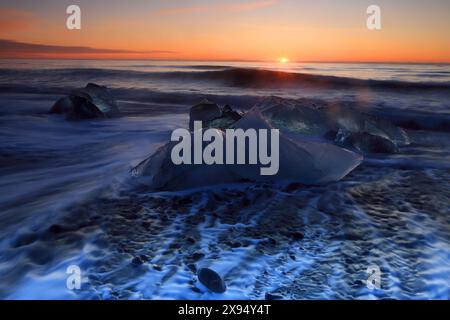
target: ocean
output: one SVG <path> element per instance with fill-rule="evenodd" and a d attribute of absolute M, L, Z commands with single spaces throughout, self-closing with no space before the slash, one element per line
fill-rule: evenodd
<path fill-rule="evenodd" d="M 13 299 L 264 299 L 268 293 L 286 299 L 450 299 L 450 64 L 302 63 L 212 62 L 124 60 L 21 60 L 0 60 L 0 298 Z M 318 186 L 304 186 L 250 182 L 173 192 L 155 192 L 130 187 L 129 181 L 131 169 L 165 143 L 175 128 L 188 128 L 190 107 L 205 98 L 244 112 L 269 95 L 294 100 L 307 105 L 348 107 L 385 119 L 406 130 L 412 142 L 394 154 L 366 156 L 362 165 L 339 182 Z M 123 116 L 119 118 L 73 122 L 48 113 L 55 100 L 90 82 L 107 86 L 115 97 Z M 224 294 L 212 294 L 198 283 L 194 270 L 200 267 L 211 267 L 223 276 L 228 288 Z M 66 268 L 71 265 L 80 266 L 83 284 L 79 290 L 68 290 Z M 367 268 L 378 265 L 381 273 L 381 289 L 373 290 L 366 285 Z M 291 237 L 296 232 L 303 234 L 300 241 Z M 137 257 L 143 262 L 137 266 L 130 261 Z"/>

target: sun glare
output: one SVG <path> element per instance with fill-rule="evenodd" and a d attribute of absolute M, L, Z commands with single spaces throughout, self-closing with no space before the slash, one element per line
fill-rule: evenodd
<path fill-rule="evenodd" d="M 280 58 L 279 62 L 285 64 L 283 63 L 288 63 L 289 61 L 290 60 L 284 57 L 282 58 Z"/>

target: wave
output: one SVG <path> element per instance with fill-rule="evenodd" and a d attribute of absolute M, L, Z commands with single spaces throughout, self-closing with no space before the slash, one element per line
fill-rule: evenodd
<path fill-rule="evenodd" d="M 124 68 L 142 68 L 163 69 L 182 69 L 201 70 L 219 70 L 226 69 L 230 68 L 230 66 L 220 65 L 166 65 L 144 64 L 138 64 L 136 65 L 131 65 L 121 66 Z"/>
<path fill-rule="evenodd" d="M 301 86 L 306 87 L 314 87 L 331 89 L 354 88 L 368 88 L 388 90 L 450 90 L 450 82 L 409 82 L 390 80 L 367 80 L 354 78 L 323 75 L 316 75 L 272 70 L 229 67 L 222 69 L 217 66 L 194 66 L 205 70 L 201 71 L 144 72 L 146 71 L 89 68 L 49 69 L 41 70 L 0 69 L 0 81 L 8 83 L 12 80 L 30 79 L 48 81 L 72 81 L 76 80 L 92 81 L 92 79 L 127 80 L 147 80 L 188 81 L 214 81 L 228 86 L 258 88 L 276 88 Z M 218 68 L 221 70 L 207 70 L 210 68 Z"/>
<path fill-rule="evenodd" d="M 291 73 L 282 71 L 278 71 L 255 69 L 243 69 L 236 68 L 220 71 L 205 72 L 203 76 L 210 80 L 221 80 L 230 85 L 242 86 L 271 87 L 298 85 L 326 88 L 344 88 L 355 87 L 370 88 L 395 89 L 450 89 L 450 83 L 424 82 L 419 83 L 413 82 L 390 81 L 374 80 L 366 80 L 353 78 L 321 75 L 316 75 L 301 73 Z"/>
<path fill-rule="evenodd" d="M 150 103 L 172 105 L 182 105 L 191 106 L 206 98 L 214 101 L 220 104 L 230 104 L 240 109 L 248 109 L 264 97 L 256 95 L 244 94 L 217 94 L 197 92 L 185 92 L 165 91 L 140 88 L 127 88 L 121 87 L 119 88 L 110 88 L 111 93 L 120 101 Z M 77 89 L 76 85 L 73 88 L 57 87 L 42 85 L 38 87 L 27 85 L 0 85 L 0 93 L 16 94 L 20 98 L 22 94 L 26 95 L 28 94 L 37 95 L 32 99 L 40 99 L 38 95 L 45 95 L 55 96 L 54 99 L 58 96 L 66 95 L 72 89 Z M 28 99 L 25 95 L 23 98 Z M 44 97 L 43 100 L 48 99 Z"/>
<path fill-rule="evenodd" d="M 450 132 L 450 113 L 438 113 L 430 111 L 423 111 L 409 110 L 405 111 L 400 109 L 386 108 L 387 109 L 373 111 L 376 115 L 382 118 L 387 119 L 397 126 L 410 130 L 422 130 L 431 131 Z"/>
<path fill-rule="evenodd" d="M 156 72 L 94 68 L 26 69 L 0 69 L 0 93 L 50 95 L 61 96 L 89 82 L 95 82 L 107 85 L 118 100 L 126 102 L 134 102 L 146 104 L 173 106 L 191 106 L 205 97 L 222 105 L 229 104 L 241 110 L 248 109 L 263 97 L 271 95 L 281 95 L 285 94 L 284 88 L 342 89 L 338 96 L 330 95 L 327 91 L 315 93 L 314 98 L 322 105 L 341 103 L 346 105 L 351 99 L 345 93 L 367 88 L 387 93 L 387 99 L 379 108 L 374 101 L 371 106 L 376 109 L 372 111 L 385 118 L 390 119 L 393 123 L 406 129 L 450 132 L 450 116 L 446 103 L 440 103 L 437 107 L 428 105 L 421 97 L 426 97 L 425 92 L 430 93 L 427 98 L 439 97 L 440 101 L 446 101 L 449 95 L 450 83 L 424 82 L 419 83 L 394 81 L 369 80 L 268 70 L 228 67 L 222 70 L 206 70 L 211 66 L 205 65 L 205 71 L 188 71 Z M 407 94 L 413 98 L 401 103 L 394 93 Z M 261 90 L 231 90 L 232 87 L 247 89 L 257 88 Z M 213 83 L 219 84 L 218 89 L 210 89 Z M 183 82 L 189 86 L 177 86 Z M 305 104 L 317 104 L 314 100 Z M 415 96 L 419 100 L 414 106 Z M 282 90 L 269 90 L 276 87 Z M 140 108 L 135 107 L 137 113 Z"/>

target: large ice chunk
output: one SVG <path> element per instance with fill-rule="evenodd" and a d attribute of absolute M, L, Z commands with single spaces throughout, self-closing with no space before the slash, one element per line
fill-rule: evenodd
<path fill-rule="evenodd" d="M 361 163 L 362 156 L 348 150 L 341 148 L 330 143 L 313 141 L 297 136 L 293 138 L 280 131 L 279 140 L 279 169 L 276 175 L 261 175 L 261 164 L 217 164 L 209 165 L 203 164 L 199 165 L 185 164 L 177 165 L 173 164 L 171 157 L 172 148 L 178 143 L 170 142 L 159 149 L 156 153 L 136 167 L 133 172 L 135 176 L 147 177 L 149 184 L 155 189 L 174 190 L 217 184 L 245 181 L 269 181 L 292 180 L 307 184 L 322 184 L 338 180 L 342 178 Z M 251 129 L 265 129 L 269 130 L 273 128 L 264 118 L 258 108 L 254 108 L 233 125 L 233 129 L 240 129 L 244 130 Z M 227 137 L 223 130 L 215 129 L 222 138 L 226 147 Z M 238 150 L 234 149 L 235 155 Z"/>
<path fill-rule="evenodd" d="M 396 126 L 388 121 L 366 113 L 358 111 L 353 107 L 332 105 L 321 108 L 294 100 L 275 97 L 268 97 L 259 102 L 254 108 L 258 109 L 269 123 L 273 126 L 279 128 L 285 132 L 309 136 L 330 138 L 340 145 L 348 148 L 352 148 L 364 153 L 369 153 L 375 151 L 383 153 L 393 153 L 401 146 L 407 145 L 410 143 L 408 135 L 403 129 Z"/>
<path fill-rule="evenodd" d="M 327 133 L 330 129 L 326 113 L 313 106 L 302 105 L 294 100 L 281 98 L 272 96 L 264 99 L 255 105 L 253 108 L 259 111 L 264 117 L 270 125 L 285 132 L 298 133 L 313 136 L 321 136 Z"/>
<path fill-rule="evenodd" d="M 231 170 L 240 176 L 252 180 L 293 180 L 301 182 L 305 184 L 322 184 L 340 180 L 362 162 L 363 158 L 362 156 L 346 149 L 341 148 L 330 143 L 313 141 L 301 136 L 296 136 L 286 135 L 281 128 L 279 144 L 280 161 L 278 174 L 273 177 L 260 177 L 258 169 L 250 165 L 232 166 Z M 254 108 L 232 127 L 245 130 L 250 128 L 259 129 L 271 129 L 275 128 L 268 123 L 257 108 Z"/>
<path fill-rule="evenodd" d="M 56 101 L 49 112 L 50 113 L 62 114 L 66 115 L 66 118 L 70 120 L 76 120 L 98 118 L 107 118 L 120 116 L 120 113 L 117 104 L 107 87 L 99 85 L 90 82 L 85 88 L 73 91 L 71 94 Z"/>

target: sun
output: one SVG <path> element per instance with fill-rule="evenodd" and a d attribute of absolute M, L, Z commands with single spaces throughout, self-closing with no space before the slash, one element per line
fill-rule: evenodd
<path fill-rule="evenodd" d="M 289 59 L 285 57 L 283 57 L 279 59 L 279 62 L 284 64 L 289 62 Z"/>

